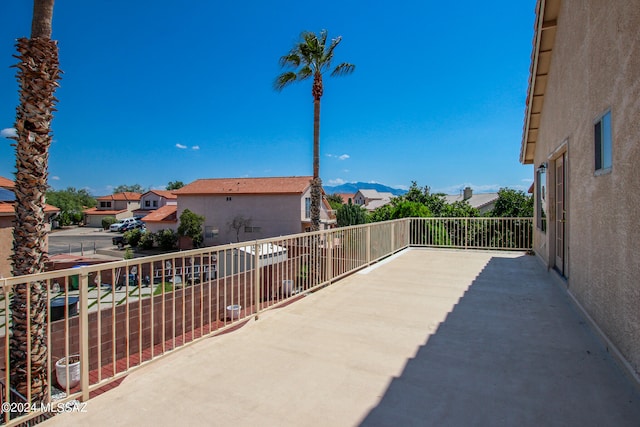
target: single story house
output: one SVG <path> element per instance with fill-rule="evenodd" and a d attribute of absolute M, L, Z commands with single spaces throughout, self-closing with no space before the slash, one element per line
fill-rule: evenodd
<path fill-rule="evenodd" d="M 372 211 L 381 206 L 388 204 L 394 196 L 391 192 L 379 192 L 374 189 L 359 189 L 353 197 L 353 204 L 361 206 L 368 210 L 368 211 Z"/>
<path fill-rule="evenodd" d="M 489 212 L 493 210 L 495 206 L 495 204 L 499 197 L 498 193 L 482 193 L 474 194 L 472 189 L 470 187 L 466 187 L 457 195 L 445 195 L 445 199 L 446 203 L 451 204 L 456 202 L 465 201 L 474 208 L 478 209 L 481 215 Z"/>

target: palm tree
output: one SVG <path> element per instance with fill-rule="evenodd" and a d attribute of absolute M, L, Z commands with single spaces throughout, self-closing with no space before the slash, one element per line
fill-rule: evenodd
<path fill-rule="evenodd" d="M 14 277 L 43 271 L 46 258 L 46 232 L 44 208 L 47 179 L 48 152 L 51 142 L 50 125 L 57 100 L 54 96 L 60 75 L 57 43 L 51 40 L 54 0 L 34 0 L 31 39 L 19 38 L 16 45 L 18 51 L 17 78 L 20 84 L 20 104 L 16 110 L 16 135 L 15 211 L 16 215 L 12 261 Z M 10 341 L 11 385 L 20 393 L 35 402 L 47 401 L 48 395 L 47 372 L 47 347 L 46 330 L 47 294 L 45 284 L 40 282 L 16 285 L 11 302 L 12 330 Z"/>
<path fill-rule="evenodd" d="M 290 70 L 282 73 L 274 80 L 274 88 L 279 91 L 292 83 L 313 77 L 312 94 L 314 101 L 313 179 L 311 183 L 311 202 L 310 213 L 313 231 L 319 230 L 320 218 L 320 209 L 322 190 L 322 184 L 319 174 L 319 138 L 320 116 L 320 100 L 323 94 L 323 84 L 322 77 L 324 72 L 330 69 L 335 49 L 342 40 L 341 35 L 331 40 L 327 47 L 327 30 L 322 30 L 319 35 L 311 32 L 304 32 L 300 35 L 300 39 L 294 46 L 287 55 L 280 57 L 280 65 L 284 68 L 290 68 Z M 346 62 L 338 65 L 331 71 L 331 76 L 338 76 L 350 74 L 354 71 L 355 65 Z"/>

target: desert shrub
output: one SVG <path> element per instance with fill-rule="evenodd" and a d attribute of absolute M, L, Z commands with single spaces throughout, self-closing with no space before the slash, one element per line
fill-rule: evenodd
<path fill-rule="evenodd" d="M 178 236 L 176 232 L 170 229 L 159 230 L 156 236 L 156 241 L 159 247 L 163 250 L 168 250 L 175 249 L 177 245 L 178 240 Z"/>
<path fill-rule="evenodd" d="M 137 247 L 142 236 L 142 231 L 139 229 L 135 229 L 124 232 L 124 237 L 128 243 L 131 247 Z"/>
<path fill-rule="evenodd" d="M 155 246 L 154 245 L 155 234 L 147 231 L 142 233 L 141 234 L 138 243 L 138 247 L 142 249 L 147 250 L 151 249 Z"/>
<path fill-rule="evenodd" d="M 102 227 L 104 230 L 108 230 L 109 228 L 113 223 L 117 222 L 117 220 L 115 217 L 109 216 L 108 217 L 104 217 L 102 220 Z"/>

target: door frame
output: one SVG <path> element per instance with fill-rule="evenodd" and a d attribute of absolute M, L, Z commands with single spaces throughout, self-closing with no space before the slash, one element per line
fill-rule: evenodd
<path fill-rule="evenodd" d="M 548 238 L 549 256 L 548 263 L 549 267 L 553 267 L 561 276 L 568 279 L 569 275 L 569 255 L 570 205 L 569 168 L 568 143 L 566 139 L 549 157 L 549 168 L 548 189 L 552 206 L 548 213 L 553 217 L 549 218 L 548 231 L 549 231 Z M 562 183 L 562 199 L 564 218 L 559 218 L 558 205 L 558 185 L 557 177 L 559 162 L 562 162 L 562 170 L 563 176 Z M 558 234 L 562 232 L 562 245 L 560 249 L 562 253 L 558 254 Z"/>

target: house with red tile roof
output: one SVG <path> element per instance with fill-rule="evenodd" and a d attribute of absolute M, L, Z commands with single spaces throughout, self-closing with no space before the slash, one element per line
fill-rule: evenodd
<path fill-rule="evenodd" d="M 140 216 L 145 224 L 148 231 L 152 232 L 156 232 L 163 229 L 177 229 L 177 196 L 173 191 L 165 190 L 151 190 L 141 195 L 140 208 L 134 211 L 134 216 Z"/>
<path fill-rule="evenodd" d="M 178 196 L 177 219 L 187 209 L 205 217 L 204 230 L 204 242 L 206 246 L 298 233 L 307 231 L 311 228 L 310 209 L 310 176 L 294 177 L 238 178 L 200 179 L 173 192 Z M 324 196 L 321 208 L 321 228 L 326 229 L 335 226 L 335 217 L 331 215 L 331 208 Z"/>
<path fill-rule="evenodd" d="M 164 229 L 168 229 L 177 230 L 178 225 L 177 214 L 177 204 L 168 204 L 150 212 L 141 219 L 145 223 L 146 229 L 150 232 L 155 233 Z"/>
<path fill-rule="evenodd" d="M 96 207 L 87 209 L 83 211 L 85 219 L 85 225 L 91 227 L 102 227 L 102 220 L 106 217 L 114 217 L 117 219 L 122 219 L 132 217 L 135 211 L 140 208 L 141 193 L 124 192 L 96 198 L 98 204 Z"/>
<path fill-rule="evenodd" d="M 165 190 L 151 190 L 141 195 L 140 208 L 134 211 L 134 216 L 139 216 L 143 217 L 154 211 L 167 205 L 177 206 L 177 195 L 173 191 Z"/>
<path fill-rule="evenodd" d="M 13 252 L 13 230 L 15 219 L 15 210 L 14 206 L 15 200 L 14 190 L 15 186 L 14 182 L 4 177 L 0 177 L 0 277 L 10 277 L 12 273 L 10 258 Z M 45 213 L 47 221 L 47 229 L 50 230 L 50 221 L 52 217 L 60 211 L 58 208 L 50 205 L 45 205 Z M 48 247 L 48 240 L 45 246 Z"/>

